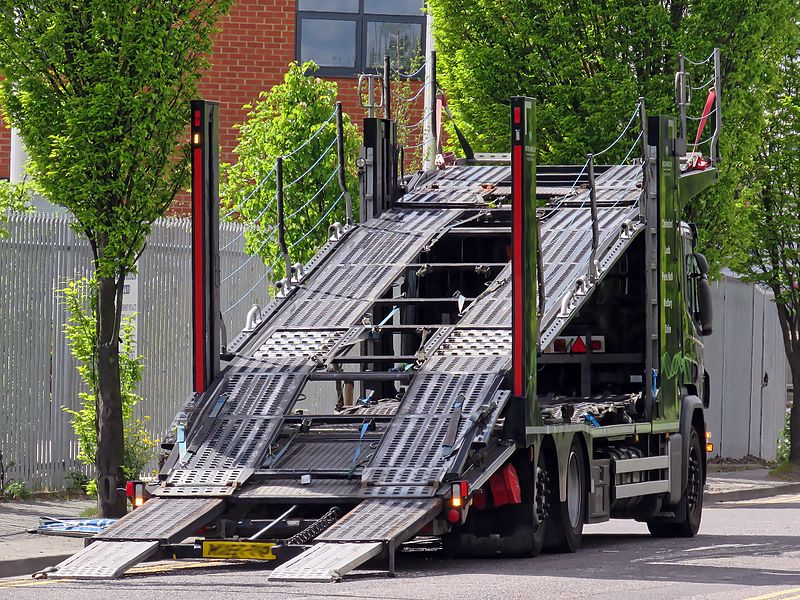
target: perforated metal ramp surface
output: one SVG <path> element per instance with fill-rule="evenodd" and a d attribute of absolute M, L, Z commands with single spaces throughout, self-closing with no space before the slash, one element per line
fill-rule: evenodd
<path fill-rule="evenodd" d="M 307 551 L 275 569 L 267 578 L 271 581 L 330 582 L 338 580 L 355 568 L 381 553 L 384 545 L 380 542 L 351 542 L 347 543 L 317 543 Z"/>
<path fill-rule="evenodd" d="M 317 538 L 317 542 L 309 550 L 274 570 L 269 580 L 330 582 L 340 579 L 347 573 L 379 554 L 385 549 L 390 552 L 413 536 L 441 510 L 441 499 L 365 500 Z"/>
<path fill-rule="evenodd" d="M 153 540 L 165 542 L 180 542 L 198 528 L 206 524 L 223 511 L 224 501 L 220 499 L 204 498 L 151 498 L 141 507 L 127 514 L 95 538 L 105 540 Z"/>
<path fill-rule="evenodd" d="M 382 296 L 429 240 L 450 221 L 461 215 L 459 210 L 432 209 L 428 210 L 391 210 L 353 230 L 307 277 L 286 302 L 277 307 L 269 326 L 249 343 L 246 351 L 234 360 L 216 397 L 212 401 L 214 408 L 203 421 L 194 426 L 190 434 L 188 457 L 171 471 L 165 485 L 155 492 L 163 497 L 229 496 L 258 469 L 281 425 L 283 417 L 292 407 L 315 364 L 329 355 L 350 329 L 357 324 L 374 300 Z"/>
<path fill-rule="evenodd" d="M 442 502 L 440 498 L 428 499 L 372 499 L 364 501 L 319 536 L 316 541 L 325 542 L 390 541 L 396 544 L 401 544 L 409 539 L 441 510 Z"/>
<path fill-rule="evenodd" d="M 543 208 L 540 215 L 540 229 L 545 292 L 545 302 L 540 327 L 540 344 L 545 347 L 558 335 L 572 313 L 561 315 L 562 301 L 575 292 L 576 282 L 581 278 L 587 285 L 586 293 L 576 295 L 570 305 L 572 311 L 584 300 L 597 282 L 589 279 L 592 232 L 589 191 L 577 190 L 571 198 L 555 209 Z M 638 201 L 641 194 L 641 166 L 614 166 L 598 176 L 596 185 L 599 238 L 597 259 L 600 270 L 600 278 L 644 227 L 639 217 Z M 511 269 L 509 264 L 498 275 L 493 283 L 468 309 L 459 323 L 460 328 L 468 327 L 511 326 Z"/>
<path fill-rule="evenodd" d="M 47 574 L 49 578 L 104 579 L 114 579 L 120 577 L 127 569 L 154 554 L 158 549 L 159 541 L 95 541 L 71 557 L 56 566 L 56 571 Z"/>
<path fill-rule="evenodd" d="M 362 473 L 362 481 L 366 484 L 365 495 L 372 497 L 416 497 L 433 496 L 454 456 L 445 453 L 445 438 L 453 420 L 457 420 L 454 447 L 468 446 L 480 430 L 469 417 L 476 411 L 489 405 L 509 365 L 509 358 L 501 345 L 494 346 L 494 354 L 478 354 L 471 356 L 454 356 L 447 353 L 463 342 L 463 332 L 456 328 L 442 343 L 440 354 L 429 359 L 413 379 L 397 413 L 368 466 Z"/>

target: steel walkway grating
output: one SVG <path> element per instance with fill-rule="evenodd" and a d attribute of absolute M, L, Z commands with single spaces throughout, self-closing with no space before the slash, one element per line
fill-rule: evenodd
<path fill-rule="evenodd" d="M 441 499 L 402 499 L 384 500 L 372 499 L 364 501 L 319 536 L 316 541 L 325 542 L 380 541 L 391 541 L 396 544 L 403 543 L 416 533 L 414 527 L 421 528 L 437 515 L 441 508 Z"/>
<path fill-rule="evenodd" d="M 158 541 L 96 541 L 56 566 L 54 572 L 48 573 L 48 578 L 103 579 L 114 579 L 119 577 L 129 568 L 156 553 L 159 546 Z"/>
<path fill-rule="evenodd" d="M 171 543 L 182 541 L 190 533 L 209 522 L 221 513 L 224 507 L 224 500 L 212 498 L 155 498 L 150 499 L 141 507 L 129 513 L 94 538 L 105 540 L 154 540 Z"/>
<path fill-rule="evenodd" d="M 274 570 L 268 580 L 323 582 L 336 581 L 355 568 L 385 551 L 392 557 L 397 546 L 410 539 L 441 510 L 441 499 L 375 499 L 365 500 L 317 538 L 317 542 L 307 551 Z"/>
<path fill-rule="evenodd" d="M 511 356 L 511 329 L 468 329 L 457 328 L 452 333 L 443 343 L 436 352 L 436 356 L 464 356 L 468 357 L 481 356 Z"/>
<path fill-rule="evenodd" d="M 379 555 L 383 549 L 383 544 L 379 542 L 371 542 L 365 543 L 351 542 L 349 543 L 320 543 L 313 545 L 310 549 L 291 560 L 278 567 L 269 575 L 268 580 L 273 581 L 323 582 L 330 582 L 337 581 L 358 566 Z"/>

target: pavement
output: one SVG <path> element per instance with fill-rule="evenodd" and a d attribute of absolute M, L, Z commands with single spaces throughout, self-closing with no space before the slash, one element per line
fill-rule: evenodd
<path fill-rule="evenodd" d="M 39 517 L 69 518 L 78 516 L 86 509 L 96 505 L 92 499 L 70 499 L 66 500 L 50 500 L 16 501 L 0 503 L 0 578 L 26 575 L 61 562 L 83 547 L 84 539 L 78 538 L 37 534 L 27 532 L 39 525 Z M 705 495 L 705 503 L 710 506 L 716 503 L 741 501 L 785 495 L 800 492 L 800 482 L 787 482 L 769 478 L 767 468 L 742 471 L 709 473 Z"/>
<path fill-rule="evenodd" d="M 33 534 L 27 532 L 39 525 L 39 517 L 70 518 L 78 517 L 83 511 L 96 505 L 95 501 L 90 499 L 49 499 L 45 500 L 12 501 L 0 503 L 0 577 L 7 577 L 28 574 L 59 562 L 81 549 L 84 545 L 83 539 L 78 538 Z"/>

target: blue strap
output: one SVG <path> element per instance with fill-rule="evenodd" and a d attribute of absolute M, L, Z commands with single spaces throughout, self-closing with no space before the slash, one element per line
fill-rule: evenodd
<path fill-rule="evenodd" d="M 588 413 L 586 413 L 583 418 L 593 426 L 595 427 L 599 427 L 601 426 L 598 420 L 592 415 Z"/>
<path fill-rule="evenodd" d="M 350 471 L 348 476 L 351 477 L 354 472 L 356 468 L 358 459 L 359 459 L 362 452 L 362 448 L 361 444 L 364 436 L 370 425 L 370 421 L 365 421 L 360 428 L 360 433 L 358 443 L 355 449 L 354 454 L 352 459 Z"/>
<path fill-rule="evenodd" d="M 652 395 L 653 399 L 656 399 L 659 391 L 657 384 L 658 371 L 653 367 L 651 375 L 651 385 Z"/>

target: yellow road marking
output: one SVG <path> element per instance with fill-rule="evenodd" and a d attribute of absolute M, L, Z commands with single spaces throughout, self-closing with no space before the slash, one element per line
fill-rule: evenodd
<path fill-rule="evenodd" d="M 751 505 L 766 504 L 781 504 L 785 503 L 787 504 L 796 503 L 800 504 L 800 494 L 793 494 L 791 495 L 786 494 L 782 495 L 774 496 L 766 498 L 743 500 L 727 502 L 727 504 Z"/>
<path fill-rule="evenodd" d="M 774 592 L 767 594 L 754 597 L 749 597 L 743 600 L 767 600 L 780 597 L 789 594 L 800 592 L 800 588 L 792 588 Z M 796 595 L 794 596 L 781 598 L 781 600 L 794 600 L 800 597 Z"/>
<path fill-rule="evenodd" d="M 141 574 L 164 573 L 177 570 L 207 568 L 218 567 L 237 564 L 242 564 L 237 561 L 211 560 L 203 560 L 205 561 L 181 562 L 177 561 L 173 562 L 150 565 L 139 565 L 131 568 L 126 574 Z"/>
<path fill-rule="evenodd" d="M 57 580 L 39 579 L 41 580 L 21 579 L 5 581 L 0 581 L 0 589 L 7 588 L 25 587 L 32 586 L 40 585 L 50 583 L 55 583 Z"/>

